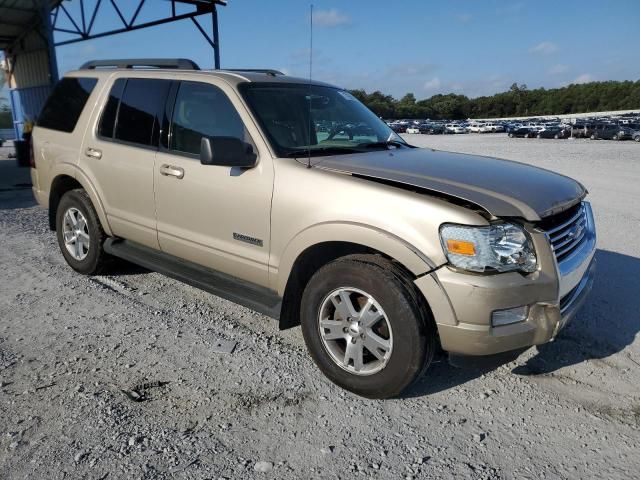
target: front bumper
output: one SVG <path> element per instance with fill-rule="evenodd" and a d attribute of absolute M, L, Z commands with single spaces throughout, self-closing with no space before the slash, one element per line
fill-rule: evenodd
<path fill-rule="evenodd" d="M 476 275 L 443 267 L 415 281 L 429 303 L 437 325 L 441 344 L 445 351 L 465 355 L 489 355 L 525 348 L 550 341 L 574 316 L 583 303 L 592 287 L 595 271 L 595 227 L 590 206 L 585 202 L 587 221 L 587 237 L 580 247 L 568 258 L 558 263 L 545 233 L 531 228 L 530 233 L 538 254 L 539 270 L 529 275 L 523 275 L 515 272 L 492 275 Z M 529 306 L 527 318 L 522 322 L 492 327 L 491 318 L 493 311 L 525 306 Z"/>

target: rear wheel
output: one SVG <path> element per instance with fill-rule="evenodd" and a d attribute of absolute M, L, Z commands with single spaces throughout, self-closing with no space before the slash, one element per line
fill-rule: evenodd
<path fill-rule="evenodd" d="M 87 193 L 83 190 L 77 189 L 65 193 L 60 200 L 56 214 L 56 231 L 58 243 L 65 260 L 77 272 L 88 275 L 93 275 L 104 269 L 108 262 L 109 258 L 102 248 L 103 243 L 107 236 L 102 228 L 96 212 Z"/>
<path fill-rule="evenodd" d="M 616 133 L 614 136 L 613 134 L 612 140 L 617 140 L 615 141 L 619 140 L 619 137 Z"/>
<path fill-rule="evenodd" d="M 511 139 L 512 137 L 513 139 L 514 135 L 513 133 L 509 133 L 508 135 Z"/>
<path fill-rule="evenodd" d="M 559 134 L 555 134 L 554 137 L 554 139 L 559 139 L 560 138 Z"/>
<path fill-rule="evenodd" d="M 595 134 L 592 134 L 590 137 L 591 140 L 596 140 L 596 138 Z"/>
<path fill-rule="evenodd" d="M 430 363 L 436 347 L 436 331 L 428 309 L 403 271 L 392 262 L 375 255 L 351 255 L 327 264 L 314 274 L 304 291 L 301 308 L 302 331 L 310 354 L 322 372 L 334 383 L 359 395 L 371 398 L 387 398 L 396 396 L 420 376 Z"/>

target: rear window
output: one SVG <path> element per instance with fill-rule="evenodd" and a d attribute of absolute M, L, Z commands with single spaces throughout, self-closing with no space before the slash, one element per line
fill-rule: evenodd
<path fill-rule="evenodd" d="M 66 77 L 57 83 L 47 101 L 41 113 L 37 122 L 38 127 L 46 128 L 69 133 L 74 130 L 78 120 L 87 101 L 97 82 L 97 78 L 77 77 Z"/>
<path fill-rule="evenodd" d="M 115 139 L 126 142 L 147 146 L 157 146 L 159 133 L 159 120 L 160 112 L 164 110 L 164 105 L 171 82 L 167 80 L 153 79 L 134 79 L 127 79 L 118 111 L 115 129 Z"/>

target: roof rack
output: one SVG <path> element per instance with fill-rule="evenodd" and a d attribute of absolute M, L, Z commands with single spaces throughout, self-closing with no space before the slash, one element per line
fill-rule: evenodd
<path fill-rule="evenodd" d="M 252 69 L 232 68 L 225 68 L 224 70 L 235 72 L 259 73 L 262 73 L 273 76 L 280 75 L 284 75 L 284 73 L 280 71 L 273 69 Z"/>
<path fill-rule="evenodd" d="M 83 70 L 89 69 L 104 68 L 125 68 L 129 69 L 136 68 L 146 68 L 150 67 L 157 68 L 168 68 L 184 70 L 200 70 L 199 66 L 193 61 L 189 59 L 179 58 L 169 59 L 147 58 L 139 58 L 135 59 L 122 59 L 96 60 L 88 61 L 79 68 Z"/>

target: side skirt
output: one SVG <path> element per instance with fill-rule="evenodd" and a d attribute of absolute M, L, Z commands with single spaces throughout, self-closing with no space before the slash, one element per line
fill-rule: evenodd
<path fill-rule="evenodd" d="M 107 253 L 148 269 L 157 272 L 236 303 L 273 318 L 279 319 L 282 306 L 282 299 L 273 291 L 266 288 L 193 263 L 159 251 L 123 239 L 109 238 L 104 243 L 103 248 Z"/>

